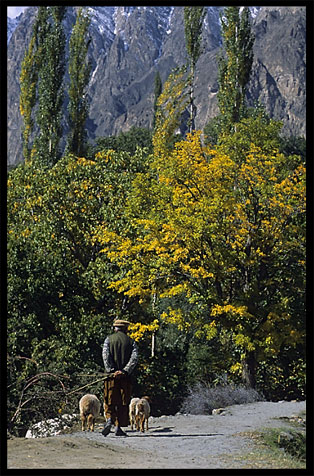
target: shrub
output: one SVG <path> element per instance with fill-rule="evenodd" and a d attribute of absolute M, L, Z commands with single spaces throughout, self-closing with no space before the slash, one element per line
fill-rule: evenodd
<path fill-rule="evenodd" d="M 26 367 L 19 367 L 17 365 L 19 359 L 12 359 L 8 361 L 9 365 L 13 370 L 10 381 L 11 383 L 8 392 L 7 411 L 8 409 L 8 433 L 14 436 L 25 437 L 27 430 L 40 422 L 42 428 L 49 427 L 51 423 L 50 419 L 55 419 L 55 425 L 62 427 L 64 426 L 64 415 L 71 415 L 79 413 L 78 403 L 80 398 L 86 393 L 92 393 L 97 395 L 102 401 L 103 389 L 103 372 L 85 373 L 74 373 L 70 376 L 59 373 L 53 373 L 48 371 L 38 372 L 34 369 L 29 368 L 26 375 Z M 20 368 L 21 371 L 19 376 L 17 370 Z"/>
<path fill-rule="evenodd" d="M 254 389 L 241 386 L 236 386 L 229 384 L 219 385 L 212 387 L 208 384 L 197 383 L 192 387 L 188 389 L 188 394 L 184 400 L 180 412 L 192 414 L 211 414 L 214 408 L 224 407 L 236 404 L 244 404 L 263 400 L 263 397 Z"/>

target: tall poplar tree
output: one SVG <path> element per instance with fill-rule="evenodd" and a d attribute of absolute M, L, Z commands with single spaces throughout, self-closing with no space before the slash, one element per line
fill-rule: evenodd
<path fill-rule="evenodd" d="M 23 151 L 24 159 L 26 160 L 30 157 L 31 147 L 30 141 L 34 126 L 33 112 L 36 101 L 36 89 L 37 85 L 38 71 L 35 50 L 35 35 L 31 39 L 28 49 L 25 54 L 21 67 L 20 82 L 20 112 L 23 118 L 24 123 L 23 132 Z"/>
<path fill-rule="evenodd" d="M 64 97 L 63 88 L 63 82 L 65 67 L 65 36 L 62 25 L 62 21 L 65 15 L 66 7 L 55 6 L 57 7 L 38 7 L 41 9 L 46 8 L 50 15 L 49 21 L 43 38 L 40 38 L 41 45 L 40 50 L 40 65 L 38 79 L 38 109 L 36 117 L 39 128 L 39 134 L 36 138 L 35 143 L 36 155 L 38 159 L 44 165 L 50 166 L 54 165 L 59 158 L 59 144 L 62 132 L 61 122 L 62 116 L 62 106 Z"/>
<path fill-rule="evenodd" d="M 233 129 L 233 125 L 238 122 L 245 115 L 245 103 L 246 87 L 250 77 L 253 59 L 253 51 L 254 37 L 251 31 L 250 18 L 250 13 L 248 7 L 244 7 L 240 15 L 240 7 L 226 7 L 220 17 L 221 21 L 223 44 L 223 49 L 218 58 L 218 81 L 219 85 L 218 98 L 218 103 L 222 119 L 222 124 L 224 132 L 229 132 Z"/>
<path fill-rule="evenodd" d="M 23 153 L 26 160 L 30 157 L 31 151 L 31 136 L 35 128 L 34 113 L 35 108 L 38 97 L 37 91 L 38 81 L 38 73 L 40 68 L 42 55 L 42 46 L 49 27 L 48 19 L 49 15 L 48 9 L 45 7 L 38 7 L 38 12 L 33 27 L 31 40 L 21 65 L 20 84 L 20 112 L 23 118 L 24 123 L 23 132 Z"/>
<path fill-rule="evenodd" d="M 70 78 L 69 93 L 69 121 L 70 129 L 67 147 L 67 152 L 71 152 L 79 156 L 84 156 L 86 149 L 86 134 L 85 123 L 88 116 L 88 102 L 86 94 L 86 89 L 89 81 L 91 69 L 91 64 L 87 60 L 87 55 L 88 49 L 91 39 L 87 36 L 90 23 L 90 17 L 81 7 L 77 13 L 76 22 L 73 28 L 70 40 L 69 49 L 69 74 Z"/>
<path fill-rule="evenodd" d="M 190 60 L 190 72 L 191 76 L 190 91 L 190 119 L 189 130 L 190 132 L 195 129 L 196 107 L 194 101 L 194 92 L 195 70 L 196 64 L 201 53 L 201 38 L 203 22 L 206 12 L 204 7 L 184 7 L 184 17 L 185 39 L 187 52 Z"/>

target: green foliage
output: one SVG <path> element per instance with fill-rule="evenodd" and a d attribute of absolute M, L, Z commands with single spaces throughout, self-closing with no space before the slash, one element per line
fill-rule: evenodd
<path fill-rule="evenodd" d="M 29 367 L 29 362 L 36 362 L 36 372 L 50 372 L 56 375 L 67 375 L 72 377 L 83 370 L 101 371 L 103 367 L 101 349 L 104 339 L 110 331 L 113 317 L 127 310 L 130 316 L 139 311 L 134 303 L 126 301 L 114 291 L 108 289 L 108 285 L 119 272 L 100 251 L 96 238 L 98 230 L 105 224 L 119 230 L 125 227 L 123 207 L 133 174 L 141 170 L 145 163 L 145 154 L 139 150 L 132 156 L 125 152 L 100 154 L 92 161 L 70 155 L 61 159 L 50 169 L 37 168 L 37 162 L 29 161 L 10 172 L 8 179 L 8 339 L 7 348 L 9 359 L 23 358 L 22 363 L 10 373 L 9 382 L 10 418 L 15 413 L 23 387 L 34 373 L 34 369 Z M 24 405 L 25 419 L 32 418 L 29 405 Z"/>
<path fill-rule="evenodd" d="M 186 362 L 187 382 L 190 388 L 191 387 L 200 382 L 206 383 L 211 382 L 215 382 L 217 376 L 222 375 L 226 370 L 226 368 L 231 367 L 233 360 L 231 349 L 226 345 L 222 346 L 218 338 L 213 338 L 210 342 L 203 336 L 197 339 L 190 339 L 188 351 L 186 355 Z"/>
<path fill-rule="evenodd" d="M 97 153 L 103 150 L 107 150 L 111 149 L 120 152 L 124 151 L 133 154 L 135 153 L 137 148 L 147 149 L 148 154 L 152 152 L 152 134 L 150 130 L 144 128 L 132 127 L 129 131 L 120 133 L 116 136 L 104 137 L 98 138 L 96 141 L 97 144 L 94 149 L 94 153 Z"/>
<path fill-rule="evenodd" d="M 35 37 L 33 33 L 28 49 L 25 53 L 25 55 L 21 65 L 20 84 L 20 111 L 24 121 L 23 134 L 23 154 L 26 161 L 30 156 L 30 140 L 34 125 L 33 112 L 36 101 L 36 91 L 38 75 L 38 62 L 35 50 Z"/>
<path fill-rule="evenodd" d="M 190 7 L 184 7 L 184 17 L 185 39 L 187 52 L 190 60 L 190 69 L 191 73 L 190 84 L 190 111 L 189 132 L 192 132 L 195 128 L 196 107 L 194 101 L 194 92 L 195 70 L 196 64 L 201 53 L 201 36 L 203 23 L 206 12 L 205 7 L 197 7 L 194 6 Z"/>
<path fill-rule="evenodd" d="M 239 122 L 245 115 L 245 104 L 246 86 L 249 80 L 253 59 L 253 48 L 254 38 L 251 31 L 250 20 L 250 15 L 248 7 L 244 7 L 241 15 L 238 7 L 230 7 L 225 8 L 221 15 L 221 19 L 223 43 L 223 49 L 218 58 L 218 81 L 219 85 L 218 98 L 218 103 L 222 120 L 222 124 L 224 129 L 227 133 L 233 130 L 233 125 Z"/>
<path fill-rule="evenodd" d="M 87 38 L 88 30 L 90 23 L 90 17 L 80 8 L 77 14 L 76 22 L 72 30 L 69 47 L 69 74 L 70 78 L 69 91 L 69 116 L 70 130 L 68 139 L 67 152 L 75 154 L 79 156 L 85 156 L 86 148 L 86 138 L 85 123 L 88 116 L 88 106 L 86 94 L 86 90 L 89 81 L 91 69 L 91 64 L 87 62 L 86 57 L 91 39 Z"/>
<path fill-rule="evenodd" d="M 186 66 L 181 66 L 183 67 L 174 69 L 168 78 L 164 86 L 163 92 L 159 96 L 157 103 L 156 120 L 154 132 L 152 141 L 153 141 L 154 156 L 156 160 L 160 160 L 167 155 L 168 152 L 173 149 L 174 144 L 174 140 L 180 128 L 182 116 L 188 104 L 188 93 L 187 89 L 190 83 L 190 76 L 186 77 Z"/>
<path fill-rule="evenodd" d="M 49 21 L 49 9 L 45 7 L 39 7 L 37 15 L 33 27 L 32 36 L 28 48 L 25 52 L 24 58 L 21 65 L 20 84 L 21 93 L 20 94 L 20 112 L 24 122 L 23 133 L 23 152 L 25 160 L 30 159 L 31 149 L 31 136 L 34 129 L 34 117 L 35 106 L 38 99 L 38 74 L 43 61 L 43 45 L 50 28 Z"/>
<path fill-rule="evenodd" d="M 65 68 L 65 36 L 62 25 L 62 20 L 64 16 L 66 7 L 48 7 L 51 16 L 53 21 L 49 22 L 48 18 L 44 18 L 44 24 L 39 26 L 40 30 L 45 34 L 40 36 L 40 40 L 38 53 L 40 57 L 40 67 L 38 73 L 38 109 L 36 117 L 39 128 L 39 134 L 36 138 L 34 146 L 36 151 L 36 156 L 42 165 L 47 166 L 52 166 L 59 158 L 59 144 L 62 132 L 61 122 L 62 112 L 62 106 L 64 97 L 63 86 L 63 80 Z M 47 7 L 39 7 L 46 9 Z"/>
<path fill-rule="evenodd" d="M 244 119 L 246 119 L 249 129 L 250 137 L 256 141 L 257 139 L 255 136 L 254 127 L 260 129 L 271 124 L 271 126 L 274 130 L 273 134 L 274 140 L 272 147 L 277 147 L 281 141 L 278 134 L 282 126 L 280 122 L 273 120 L 271 121 L 263 106 L 258 103 L 253 107 L 246 107 L 243 111 L 242 117 L 240 123 L 237 124 L 233 133 L 240 127 L 240 129 Z M 204 144 L 214 146 L 221 143 L 223 144 L 228 141 L 230 134 L 224 130 L 224 119 L 222 114 L 218 114 L 218 115 L 210 119 L 204 128 Z M 267 131 L 258 139 L 260 144 L 264 146 L 263 139 L 269 141 L 269 137 L 270 131 L 268 127 Z M 288 149 L 284 150 L 280 148 L 280 152 L 289 154 Z M 259 134 L 263 134 L 262 129 Z M 249 127 L 251 123 L 253 127 Z"/>
<path fill-rule="evenodd" d="M 304 353 L 304 345 L 298 345 L 295 349 L 288 347 L 284 347 L 281 352 L 276 358 L 272 357 L 260 362 L 257 374 L 257 386 L 263 393 L 266 399 L 272 401 L 278 401 L 283 399 L 288 400 L 306 400 L 306 359 Z"/>
<path fill-rule="evenodd" d="M 306 139 L 303 137 L 298 137 L 292 136 L 290 137 L 281 137 L 279 141 L 279 148 L 280 152 L 284 154 L 285 156 L 289 157 L 293 156 L 299 163 L 301 161 L 294 156 L 301 158 L 302 163 L 305 164 L 306 160 Z M 290 165 L 293 166 L 293 164 Z"/>
<path fill-rule="evenodd" d="M 224 132 L 220 134 L 218 144 L 219 149 L 230 156 L 236 163 L 241 163 L 246 153 L 250 150 L 252 143 L 266 154 L 271 154 L 275 151 L 279 151 L 280 139 L 279 135 L 282 127 L 282 122 L 270 119 L 261 112 L 257 115 L 252 117 L 243 118 L 237 125 L 236 130 L 231 134 Z"/>
<path fill-rule="evenodd" d="M 23 138 L 23 150 L 25 159 L 36 158 L 40 166 L 52 167 L 61 156 L 59 148 L 62 134 L 63 121 L 65 58 L 65 49 L 66 43 L 62 23 L 67 7 L 39 7 L 33 28 L 33 33 L 30 43 L 23 60 L 20 81 L 21 86 L 20 109 L 24 121 Z M 90 75 L 91 65 L 86 60 L 88 48 L 91 40 L 87 36 L 90 20 L 88 14 L 79 9 L 76 22 L 73 28 L 69 44 L 69 86 L 68 90 L 69 130 L 66 153 L 72 152 L 83 157 L 87 152 L 85 124 L 88 114 L 88 105 L 86 91 Z M 36 132 L 36 136 L 31 145 L 32 133 Z"/>
<path fill-rule="evenodd" d="M 210 119 L 204 128 L 204 141 L 205 145 L 209 145 L 216 146 L 218 142 L 219 136 L 221 132 L 222 117 L 218 115 Z"/>
<path fill-rule="evenodd" d="M 185 393 L 186 385 L 186 353 L 188 344 L 188 340 L 184 334 L 178 332 L 174 326 L 161 327 L 157 332 L 156 343 L 156 353 L 155 357 L 151 357 L 149 352 L 150 348 L 146 345 L 140 344 L 139 348 L 140 352 L 140 364 L 137 370 L 136 380 L 136 384 L 133 391 L 134 395 L 149 395 L 152 400 L 152 411 L 155 416 L 159 416 L 165 414 L 173 414 L 178 411 L 182 402 Z"/>
<path fill-rule="evenodd" d="M 194 7 L 184 7 L 184 19 L 185 35 L 186 47 L 188 54 L 190 58 L 190 63 L 193 70 L 201 53 L 201 36 L 203 24 L 206 12 L 205 7 Z"/>
<path fill-rule="evenodd" d="M 305 171 L 303 157 L 295 154 L 303 150 L 304 143 L 295 139 L 291 143 L 280 138 L 280 123 L 270 120 L 262 110 L 247 111 L 246 117 L 238 122 L 233 134 L 219 134 L 217 145 L 203 146 L 199 131 L 175 143 L 175 137 L 183 111 L 186 107 L 188 79 L 184 68 L 169 77 L 159 98 L 153 139 L 150 130 L 135 128 L 116 137 L 101 138 L 88 159 L 69 154 L 48 168 L 40 166 L 34 149 L 26 163 L 8 172 L 8 414 L 11 429 L 22 435 L 29 423 L 68 409 L 73 412 L 77 405 L 77 388 L 86 382 L 86 391 L 95 391 L 101 399 L 102 381 L 97 378 L 103 369 L 101 350 L 104 339 L 110 331 L 113 318 L 117 316 L 129 319 L 141 350 L 133 394 L 150 394 L 153 398 L 153 413 L 173 413 L 178 411 L 189 388 L 198 384 L 215 385 L 220 375 L 227 374 L 230 383 L 239 385 L 246 371 L 256 380 L 257 389 L 270 399 L 305 398 L 305 317 Z M 155 356 L 151 357 L 151 332 L 156 336 Z M 44 401 L 47 397 L 52 404 L 43 409 Z M 62 399 L 62 409 L 56 405 Z"/>

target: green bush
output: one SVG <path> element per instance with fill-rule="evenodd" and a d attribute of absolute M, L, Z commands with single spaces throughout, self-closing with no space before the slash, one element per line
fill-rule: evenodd
<path fill-rule="evenodd" d="M 306 400 L 306 367 L 305 358 L 302 351 L 290 348 L 284 350 L 275 358 L 270 358 L 266 361 L 260 362 L 257 373 L 257 387 L 264 395 L 266 399 L 271 401 L 288 400 Z"/>

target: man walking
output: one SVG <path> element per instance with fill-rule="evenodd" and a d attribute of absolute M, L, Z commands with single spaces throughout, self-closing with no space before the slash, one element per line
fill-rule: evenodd
<path fill-rule="evenodd" d="M 104 409 L 106 420 L 102 433 L 105 437 L 110 433 L 111 425 L 115 425 L 115 436 L 127 436 L 121 427 L 128 426 L 129 405 L 131 398 L 131 393 L 132 389 L 131 382 L 131 375 L 138 361 L 138 352 L 136 342 L 127 335 L 129 322 L 124 320 L 117 320 L 113 322 L 114 329 L 114 333 L 107 337 L 104 342 L 102 354 L 103 358 L 106 376 L 104 383 Z"/>

